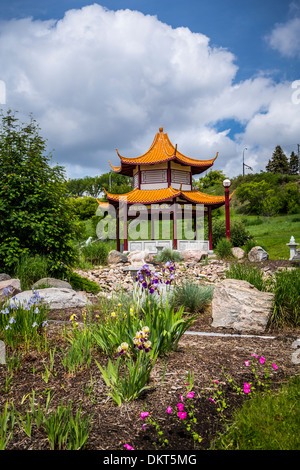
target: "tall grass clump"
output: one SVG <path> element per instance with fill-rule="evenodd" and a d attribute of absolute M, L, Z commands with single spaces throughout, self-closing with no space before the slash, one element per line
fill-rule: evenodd
<path fill-rule="evenodd" d="M 219 258 L 224 259 L 229 259 L 233 257 L 232 250 L 232 244 L 227 238 L 223 238 L 219 240 L 215 248 L 215 252 Z"/>
<path fill-rule="evenodd" d="M 105 242 L 97 241 L 89 244 L 86 246 L 81 247 L 81 251 L 86 262 L 88 262 L 94 265 L 106 265 L 109 252 L 109 247 L 107 243 Z"/>
<path fill-rule="evenodd" d="M 234 263 L 225 271 L 226 278 L 231 279 L 235 279 L 248 281 L 251 284 L 255 286 L 258 290 L 262 291 L 266 291 L 266 283 L 264 279 L 262 270 L 255 266 L 252 266 L 248 264 Z"/>
<path fill-rule="evenodd" d="M 46 256 L 37 255 L 33 256 L 25 255 L 21 257 L 16 265 L 14 276 L 20 280 L 22 290 L 30 290 L 35 282 L 43 278 L 48 277 L 49 271 L 48 262 Z"/>
<path fill-rule="evenodd" d="M 182 284 L 175 286 L 175 302 L 177 306 L 184 305 L 186 309 L 192 313 L 197 311 L 201 311 L 207 303 L 211 302 L 213 291 L 213 286 L 208 286 L 200 285 L 190 280 L 185 280 Z"/>
<path fill-rule="evenodd" d="M 275 295 L 274 304 L 274 311 L 271 320 L 272 324 L 282 327 L 286 325 L 291 326 L 298 327 L 300 323 L 299 321 L 300 307 L 300 268 L 296 268 L 290 271 L 286 270 L 275 273 L 275 281 L 273 289 Z"/>

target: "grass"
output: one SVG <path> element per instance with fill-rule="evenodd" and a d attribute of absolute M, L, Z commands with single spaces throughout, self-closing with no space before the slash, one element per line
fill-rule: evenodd
<path fill-rule="evenodd" d="M 213 286 L 208 286 L 200 285 L 195 283 L 190 280 L 186 280 L 180 285 L 176 286 L 175 291 L 175 299 L 176 305 L 183 305 L 188 311 L 192 313 L 201 311 L 207 303 L 211 302 L 212 297 L 213 293 Z"/>
<path fill-rule="evenodd" d="M 262 270 L 255 266 L 249 265 L 245 265 L 238 263 L 233 263 L 226 271 L 226 278 L 231 279 L 235 279 L 248 281 L 251 284 L 255 286 L 258 290 L 262 291 L 266 291 L 266 282 L 264 281 L 263 274 Z"/>
<path fill-rule="evenodd" d="M 256 395 L 250 400 L 244 403 L 242 407 L 235 412 L 233 418 L 233 422 L 226 432 L 216 441 L 213 448 L 220 450 L 300 450 L 300 444 L 299 437 L 300 415 L 300 376 L 295 376 L 290 382 L 281 386 L 280 390 L 276 393 L 266 395 L 262 393 Z"/>

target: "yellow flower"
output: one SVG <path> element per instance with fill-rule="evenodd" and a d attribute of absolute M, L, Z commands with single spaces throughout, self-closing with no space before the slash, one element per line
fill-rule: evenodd
<path fill-rule="evenodd" d="M 124 342 L 122 343 L 121 344 L 121 348 L 125 350 L 128 349 L 129 346 L 128 343 Z"/>
<path fill-rule="evenodd" d="M 120 307 L 123 305 L 120 303 L 119 302 L 117 306 Z"/>
<path fill-rule="evenodd" d="M 112 317 L 115 317 L 116 315 L 115 311 L 114 313 L 113 311 L 111 314 Z"/>

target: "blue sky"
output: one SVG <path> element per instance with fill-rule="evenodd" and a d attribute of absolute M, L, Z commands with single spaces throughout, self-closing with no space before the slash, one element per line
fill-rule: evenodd
<path fill-rule="evenodd" d="M 5 102 L 1 108 L 18 110 L 25 120 L 31 111 L 39 123 L 56 161 L 66 166 L 68 177 L 75 177 L 98 174 L 109 171 L 108 160 L 118 164 L 117 147 L 122 155 L 133 157 L 138 156 L 148 149 L 159 127 L 163 126 L 173 143 L 183 152 L 194 158 L 209 158 L 220 152 L 214 168 L 223 170 L 229 177 L 242 173 L 242 154 L 245 148 L 245 161 L 256 171 L 263 170 L 276 145 L 281 145 L 288 156 L 300 143 L 300 81 L 300 1 L 276 0 L 187 0 L 183 1 L 155 0 L 104 0 L 100 2 L 61 0 L 32 1 L 11 0 L 2 2 L 0 17 L 0 78 L 6 87 Z"/>

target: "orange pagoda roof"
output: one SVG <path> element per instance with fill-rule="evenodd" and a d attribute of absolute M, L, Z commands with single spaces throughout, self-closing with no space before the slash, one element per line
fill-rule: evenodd
<path fill-rule="evenodd" d="M 218 152 L 214 158 L 207 160 L 192 159 L 192 158 L 186 156 L 177 150 L 177 145 L 174 147 L 167 134 L 163 132 L 163 128 L 161 127 L 155 137 L 151 146 L 147 152 L 140 156 L 135 158 L 127 158 L 120 155 L 117 148 L 116 150 L 121 162 L 121 166 L 114 166 L 109 162 L 110 165 L 115 172 L 126 175 L 131 176 L 136 165 L 153 165 L 173 160 L 181 164 L 191 166 L 192 174 L 198 174 L 203 172 L 212 166 L 218 155 Z"/>
<path fill-rule="evenodd" d="M 188 202 L 196 204 L 202 204 L 206 206 L 212 206 L 215 208 L 222 206 L 225 202 L 225 196 L 214 196 L 203 193 L 196 190 L 188 191 L 175 190 L 171 186 L 165 189 L 141 190 L 136 188 L 128 193 L 122 194 L 113 194 L 109 193 L 104 189 L 107 196 L 107 199 L 113 203 L 119 203 L 119 201 L 126 200 L 126 204 L 151 204 L 165 202 L 169 201 L 170 202 L 177 197 L 184 199 Z M 233 193 L 229 197 L 231 200 Z"/>

